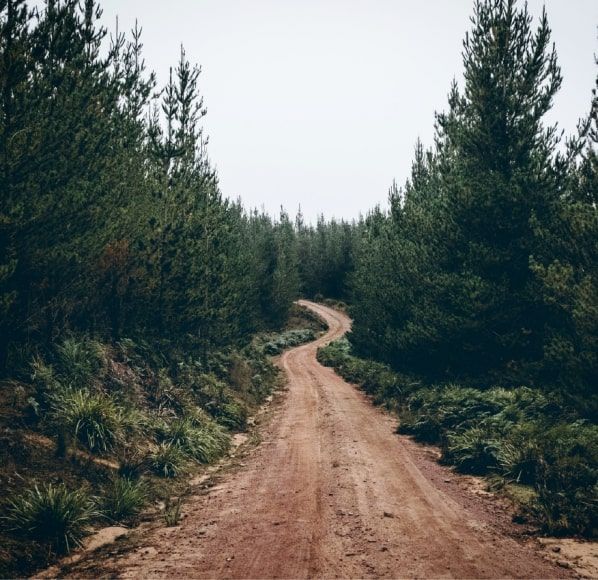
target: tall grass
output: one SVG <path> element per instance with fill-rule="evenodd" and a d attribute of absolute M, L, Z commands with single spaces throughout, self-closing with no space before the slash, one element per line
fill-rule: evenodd
<path fill-rule="evenodd" d="M 6 514 L 3 518 L 9 529 L 27 538 L 49 544 L 57 553 L 69 552 L 73 547 L 78 546 L 93 518 L 98 515 L 94 502 L 83 489 L 69 491 L 63 484 L 54 485 L 49 484 L 40 488 L 36 486 L 26 491 L 8 503 Z"/>
<path fill-rule="evenodd" d="M 197 425 L 193 419 L 189 418 L 182 418 L 172 422 L 165 434 L 165 441 L 169 444 L 177 447 L 188 457 L 202 463 L 210 463 L 225 453 L 228 448 L 230 440 L 228 436 L 222 429 L 211 422 L 207 422 L 203 425 Z"/>
<path fill-rule="evenodd" d="M 107 517 L 112 520 L 117 522 L 135 515 L 140 511 L 147 499 L 147 487 L 143 481 L 130 479 L 125 477 L 116 477 L 104 488 L 100 503 L 101 511 Z"/>
<path fill-rule="evenodd" d="M 57 355 L 57 365 L 64 383 L 73 388 L 86 388 L 92 380 L 99 376 L 106 363 L 106 356 L 104 348 L 99 342 L 91 340 L 75 338 L 68 338 L 56 347 Z"/>
<path fill-rule="evenodd" d="M 52 404 L 51 417 L 54 424 L 67 430 L 78 443 L 91 452 L 110 452 L 121 439 L 123 421 L 122 412 L 111 398 L 105 395 L 91 393 L 86 390 L 75 390 L 69 389 L 55 397 Z"/>
<path fill-rule="evenodd" d="M 267 355 L 273 356 L 279 354 L 284 350 L 316 339 L 316 333 L 311 329 L 299 329 L 297 330 L 290 330 L 277 335 L 263 345 L 263 352 Z"/>
<path fill-rule="evenodd" d="M 148 457 L 148 464 L 152 472 L 159 476 L 167 478 L 173 478 L 178 476 L 185 472 L 186 468 L 187 457 L 180 447 L 169 442 L 163 442 L 154 446 Z"/>

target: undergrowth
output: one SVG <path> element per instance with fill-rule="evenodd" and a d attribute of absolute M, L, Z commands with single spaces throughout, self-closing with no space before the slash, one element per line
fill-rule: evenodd
<path fill-rule="evenodd" d="M 594 538 L 598 532 L 598 426 L 580 418 L 563 401 L 558 393 L 526 387 L 480 389 L 453 384 L 425 385 L 415 378 L 396 373 L 386 365 L 352 356 L 348 340 L 340 339 L 318 350 L 318 360 L 323 364 L 334 367 L 343 378 L 358 385 L 373 398 L 374 402 L 397 412 L 399 417 L 398 431 L 413 436 L 416 440 L 439 445 L 442 452 L 441 461 L 464 473 L 499 477 L 505 482 L 528 486 L 532 492 L 522 504 L 522 510 L 540 525 L 545 532 L 553 534 L 578 534 Z"/>
<path fill-rule="evenodd" d="M 229 450 L 232 432 L 245 430 L 249 417 L 279 384 L 279 374 L 268 355 L 314 338 L 323 325 L 320 320 L 295 306 L 287 329 L 278 334 L 257 335 L 246 345 L 195 356 L 164 340 L 150 344 L 143 340 L 122 339 L 112 344 L 104 344 L 85 336 L 71 335 L 51 346 L 47 351 L 34 353 L 29 364 L 29 380 L 8 381 L 0 392 L 0 513 L 0 577 L 25 576 L 78 545 L 88 529 L 111 523 L 133 524 L 151 504 L 185 490 L 185 476 L 201 465 L 216 462 Z M 178 521 L 181 512 L 178 503 L 167 510 L 163 517 L 170 522 Z"/>
<path fill-rule="evenodd" d="M 309 342 L 315 339 L 316 335 L 314 331 L 310 329 L 297 329 L 293 330 L 289 330 L 273 337 L 263 345 L 263 352 L 267 355 L 275 356 L 282 353 L 283 350 Z"/>
<path fill-rule="evenodd" d="M 110 482 L 103 490 L 101 501 L 101 513 L 112 522 L 121 522 L 136 515 L 140 512 L 147 500 L 148 496 L 147 484 L 141 480 L 132 479 L 125 477 L 114 477 Z"/>
<path fill-rule="evenodd" d="M 88 529 L 93 517 L 97 515 L 94 502 L 85 490 L 69 490 L 62 484 L 54 485 L 47 485 L 27 490 L 8 502 L 6 512 L 3 520 L 8 529 L 24 537 L 45 543 L 58 554 L 66 553 L 72 548 L 78 545 Z"/>

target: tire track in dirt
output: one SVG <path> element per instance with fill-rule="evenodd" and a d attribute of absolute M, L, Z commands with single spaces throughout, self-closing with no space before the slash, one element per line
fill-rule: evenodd
<path fill-rule="evenodd" d="M 370 404 L 364 395 L 315 360 L 317 348 L 343 335 L 350 327 L 348 316 L 321 305 L 300 301 L 327 321 L 330 330 L 320 339 L 285 352 L 278 363 L 288 376 L 288 392 L 265 432 L 262 444 L 250 454 L 241 468 L 204 495 L 194 497 L 187 504 L 180 527 L 152 529 L 142 536 L 137 549 L 70 571 L 79 578 L 88 574 L 127 577 L 259 578 L 353 577 L 457 577 L 562 577 L 570 573 L 547 562 L 535 550 L 498 531 L 440 489 L 422 474 L 404 441 L 394 434 L 395 420 Z"/>

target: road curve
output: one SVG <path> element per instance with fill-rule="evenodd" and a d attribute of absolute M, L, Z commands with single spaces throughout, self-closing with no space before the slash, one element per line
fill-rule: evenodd
<path fill-rule="evenodd" d="M 470 511 L 436 487 L 417 467 L 406 444 L 394 434 L 395 420 L 370 404 L 364 394 L 315 361 L 317 348 L 344 334 L 351 326 L 346 315 L 316 303 L 301 302 L 328 322 L 329 331 L 318 340 L 285 352 L 278 362 L 288 376 L 288 390 L 257 449 L 250 454 L 243 466 L 206 494 L 197 496 L 187 503 L 186 516 L 179 527 L 153 530 L 143 538 L 140 548 L 107 560 L 93 574 L 127 577 L 260 578 L 354 577 L 455 577 L 558 577 L 567 573 L 551 565 L 532 550 L 477 519 Z M 81 567 L 74 573 L 86 575 Z"/>

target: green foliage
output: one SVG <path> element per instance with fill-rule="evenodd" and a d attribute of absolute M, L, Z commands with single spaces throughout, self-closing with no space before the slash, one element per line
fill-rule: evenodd
<path fill-rule="evenodd" d="M 97 514 L 93 502 L 86 492 L 82 489 L 70 491 L 62 484 L 55 485 L 49 484 L 40 488 L 36 487 L 28 490 L 8 503 L 6 515 L 2 517 L 11 530 L 30 539 L 49 544 L 53 549 L 59 553 L 69 552 L 71 548 L 78 546 L 92 520 Z"/>
<path fill-rule="evenodd" d="M 263 345 L 263 352 L 267 355 L 273 356 L 281 354 L 286 349 L 308 342 L 315 340 L 316 336 L 314 331 L 310 329 L 299 329 L 295 330 L 289 330 L 276 335 L 272 340 L 270 340 Z"/>
<path fill-rule="evenodd" d="M 318 350 L 318 359 L 374 396 L 374 401 L 397 410 L 399 414 L 399 432 L 410 434 L 419 440 L 441 445 L 443 462 L 456 466 L 459 471 L 478 475 L 491 474 L 512 482 L 532 486 L 535 491 L 532 501 L 526 507 L 549 533 L 575 533 L 595 537 L 598 518 L 598 426 L 576 419 L 575 412 L 567 408 L 562 400 L 529 387 L 480 389 L 452 384 L 424 386 L 392 371 L 380 363 L 352 356 L 348 341 L 342 339 Z"/>
<path fill-rule="evenodd" d="M 173 478 L 183 474 L 186 468 L 187 457 L 182 449 L 178 446 L 166 441 L 158 444 L 154 448 L 150 453 L 148 459 L 148 464 L 153 473 L 162 477 Z"/>
<path fill-rule="evenodd" d="M 462 472 L 482 475 L 497 467 L 499 463 L 500 444 L 492 432 L 480 427 L 471 427 L 460 432 L 449 434 L 446 450 L 444 457 L 445 461 L 452 463 Z"/>
<path fill-rule="evenodd" d="M 463 41 L 464 87 L 451 86 L 447 111 L 437 114 L 435 145 L 427 151 L 418 141 L 410 178 L 402 189 L 393 184 L 389 194 L 390 210 L 384 213 L 377 207 L 356 226 L 353 238 L 350 311 L 354 320 L 351 341 L 357 354 L 389 363 L 395 370 L 424 376 L 427 382 L 456 382 L 484 387 L 500 384 L 508 386 L 535 385 L 560 394 L 588 418 L 596 417 L 597 402 L 594 378 L 597 374 L 598 220 L 594 192 L 597 181 L 596 144 L 596 114 L 591 115 L 561 153 L 557 129 L 546 125 L 546 117 L 562 81 L 545 13 L 534 28 L 527 7 L 510 0 L 485 0 L 475 4 L 472 29 Z"/>
<path fill-rule="evenodd" d="M 579 533 L 594 537 L 598 532 L 598 426 L 580 422 L 569 424 L 558 424 L 549 429 L 538 431 L 536 441 L 541 451 L 541 459 L 538 463 L 534 485 L 537 491 L 536 512 L 548 532 L 553 533 Z"/>
<path fill-rule="evenodd" d="M 248 415 L 248 411 L 246 406 L 241 401 L 231 400 L 216 408 L 212 409 L 212 415 L 219 424 L 228 429 L 233 430 L 240 430 L 244 429 L 247 423 Z"/>
<path fill-rule="evenodd" d="M 314 298 L 319 302 L 324 298 L 345 299 L 348 294 L 348 281 L 353 268 L 353 252 L 356 230 L 352 224 L 343 221 L 339 222 L 333 219 L 327 222 L 320 215 L 315 226 L 305 224 L 300 210 L 295 225 L 298 247 L 300 284 L 302 293 L 306 296 Z"/>
<path fill-rule="evenodd" d="M 111 481 L 104 489 L 100 502 L 100 508 L 103 515 L 116 522 L 119 522 L 137 514 L 142 508 L 147 498 L 147 490 L 144 482 L 124 477 L 115 477 Z"/>
<path fill-rule="evenodd" d="M 92 393 L 86 390 L 66 389 L 52 399 L 52 407 L 50 413 L 52 424 L 67 431 L 73 438 L 85 448 L 92 452 L 106 452 L 112 450 L 122 439 L 122 412 L 108 396 Z"/>
<path fill-rule="evenodd" d="M 176 419 L 168 426 L 164 435 L 164 442 L 172 447 L 176 447 L 188 457 L 201 463 L 210 463 L 222 455 L 228 449 L 229 441 L 228 435 L 220 428 L 212 423 L 208 423 L 204 425 L 199 425 L 190 418 Z"/>
<path fill-rule="evenodd" d="M 161 341 L 195 353 L 205 361 L 210 351 L 245 342 L 259 327 L 279 328 L 284 322 L 299 286 L 296 235 L 288 216 L 283 211 L 277 220 L 223 199 L 207 151 L 207 139 L 202 126 L 206 111 L 200 89 L 200 69 L 189 62 L 183 49 L 163 91 L 156 90 L 155 75 L 145 70 L 140 29 L 111 35 L 100 24 L 101 11 L 96 2 L 45 2 L 35 11 L 24 1 L 16 0 L 0 7 L 1 64 L 0 133 L 0 321 L 0 374 L 15 372 L 12 354 L 25 347 L 42 350 L 64 337 L 90 334 L 116 342 L 127 336 L 154 345 Z M 94 352 L 94 342 L 69 338 L 62 341 L 52 365 L 66 386 L 85 389 L 102 371 L 102 353 Z"/>
<path fill-rule="evenodd" d="M 96 341 L 86 340 L 81 340 L 74 338 L 68 338 L 57 346 L 57 363 L 62 383 L 70 387 L 81 389 L 87 387 L 91 383 L 94 378 L 98 378 L 105 364 L 105 354 L 104 349 L 100 343 Z"/>
<path fill-rule="evenodd" d="M 53 397 L 61 394 L 64 388 L 56 375 L 54 368 L 50 365 L 45 363 L 41 357 L 35 356 L 31 364 L 32 373 L 31 375 L 32 381 L 36 389 L 38 401 L 36 401 L 37 405 L 42 404 L 47 405 Z"/>
<path fill-rule="evenodd" d="M 542 458 L 542 450 L 536 433 L 534 423 L 517 427 L 501 445 L 499 450 L 498 459 L 500 470 L 508 480 L 527 485 L 532 485 L 536 479 Z"/>

